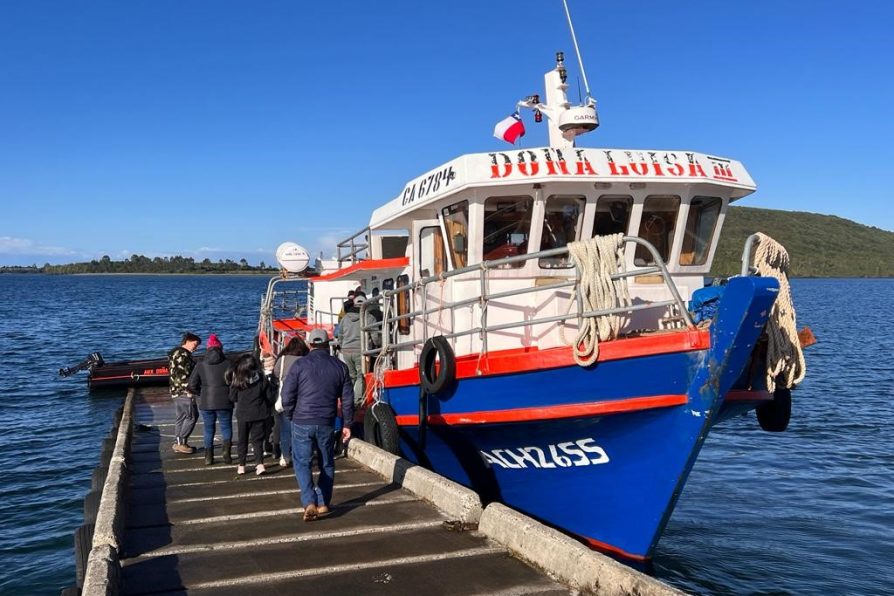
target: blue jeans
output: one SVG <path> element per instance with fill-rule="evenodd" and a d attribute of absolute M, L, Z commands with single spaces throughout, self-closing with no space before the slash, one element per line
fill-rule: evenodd
<path fill-rule="evenodd" d="M 291 447 L 292 443 L 291 434 L 291 423 L 284 412 L 275 414 L 279 423 L 281 453 L 283 458 L 287 459 L 291 459 Z"/>
<path fill-rule="evenodd" d="M 306 507 L 311 504 L 328 506 L 331 501 L 334 483 L 333 426 L 321 425 L 303 425 L 291 423 L 292 454 L 295 473 L 300 490 L 302 506 Z M 312 458 L 315 444 L 320 454 L 320 471 L 317 486 L 313 485 Z"/>
<path fill-rule="evenodd" d="M 232 440 L 232 409 L 219 409 L 217 410 L 200 410 L 204 425 L 204 445 L 205 449 L 211 449 L 213 446 L 213 440 L 215 432 L 215 424 L 219 419 L 222 440 L 229 442 Z"/>

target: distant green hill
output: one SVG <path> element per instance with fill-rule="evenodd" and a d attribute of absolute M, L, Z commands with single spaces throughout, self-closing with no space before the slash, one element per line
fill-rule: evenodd
<path fill-rule="evenodd" d="M 746 237 L 755 232 L 763 232 L 784 245 L 791 258 L 791 277 L 894 277 L 894 233 L 834 216 L 809 213 L 742 207 L 731 207 L 726 218 L 712 268 L 712 274 L 720 276 L 738 273 L 741 267 L 741 255 Z"/>

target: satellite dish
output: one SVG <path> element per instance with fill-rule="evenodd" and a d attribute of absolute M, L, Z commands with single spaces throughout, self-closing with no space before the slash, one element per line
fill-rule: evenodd
<path fill-rule="evenodd" d="M 279 265 L 289 273 L 299 273 L 305 270 L 309 263 L 310 258 L 308 252 L 301 246 L 293 242 L 284 242 L 276 249 L 276 258 Z"/>

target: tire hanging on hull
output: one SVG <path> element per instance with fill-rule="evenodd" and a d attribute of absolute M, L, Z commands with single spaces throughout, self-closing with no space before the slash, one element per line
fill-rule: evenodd
<path fill-rule="evenodd" d="M 373 404 L 366 412 L 364 418 L 364 440 L 392 454 L 399 455 L 399 439 L 397 422 L 392 408 L 386 403 L 381 401 Z"/>

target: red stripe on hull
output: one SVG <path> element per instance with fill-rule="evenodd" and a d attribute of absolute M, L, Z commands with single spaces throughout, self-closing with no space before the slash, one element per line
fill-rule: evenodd
<path fill-rule="evenodd" d="M 563 347 L 541 350 L 535 347 L 530 347 L 491 352 L 483 355 L 472 354 L 456 357 L 456 375 L 458 379 L 550 369 L 576 365 L 571 347 Z M 676 332 L 622 339 L 599 343 L 599 362 L 663 354 L 707 349 L 710 345 L 710 333 L 706 330 L 685 330 Z M 412 368 L 385 372 L 384 387 L 395 387 L 419 385 L 418 366 Z"/>
<path fill-rule="evenodd" d="M 583 536 L 577 536 L 593 549 L 619 556 L 624 558 L 642 562 L 649 560 L 651 558 L 643 556 L 631 554 L 621 549 L 605 543 Z"/>
<path fill-rule="evenodd" d="M 470 425 L 536 421 L 591 416 L 608 415 L 649 409 L 678 406 L 686 404 L 688 400 L 686 395 L 658 395 L 599 402 L 550 406 L 436 415 L 428 415 L 428 423 L 439 425 Z M 419 419 L 417 414 L 396 416 L 397 425 L 419 425 Z"/>

